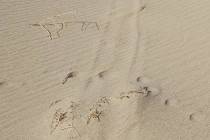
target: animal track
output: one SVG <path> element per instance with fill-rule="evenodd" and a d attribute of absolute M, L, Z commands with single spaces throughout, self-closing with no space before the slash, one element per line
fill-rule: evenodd
<path fill-rule="evenodd" d="M 79 102 L 75 102 L 71 101 L 69 106 L 68 102 L 62 107 L 57 108 L 54 113 L 52 119 L 50 126 L 50 132 L 51 136 L 56 130 L 63 130 L 61 131 L 67 130 L 71 131 L 70 130 L 74 132 L 74 134 L 72 134 L 72 138 L 76 138 L 74 136 L 81 137 L 80 132 L 81 128 L 82 130 L 81 125 L 79 127 L 78 124 L 79 121 L 82 125 L 84 127 L 89 125 L 93 122 L 101 122 L 101 121 L 106 114 L 107 107 L 111 107 L 113 101 L 119 100 L 119 104 L 120 103 L 124 102 L 125 99 L 129 99 L 129 100 L 133 99 L 138 96 L 146 97 L 152 95 L 152 92 L 155 91 L 152 87 L 144 86 L 141 85 L 134 89 L 124 92 L 122 92 L 119 96 L 115 97 L 109 96 L 100 97 L 93 103 L 91 105 L 87 112 L 84 109 L 83 112 L 80 112 L 80 109 L 82 109 L 81 103 Z M 77 72 L 71 72 L 69 73 L 68 73 L 63 82 L 64 85 L 67 82 L 69 78 L 74 78 L 77 74 Z M 51 103 L 50 107 L 56 106 L 62 102 L 62 100 L 56 100 L 55 102 Z M 102 77 L 105 71 L 103 71 L 99 73 L 98 72 L 97 76 Z M 137 83 L 141 80 L 137 78 Z M 78 131 L 77 126 L 79 129 Z"/>
<path fill-rule="evenodd" d="M 57 110 L 56 111 L 53 117 L 53 119 L 51 125 L 51 129 L 50 134 L 52 134 L 56 129 L 59 125 L 61 122 L 62 124 L 63 119 L 67 118 L 66 117 L 67 112 L 63 112 L 61 108 Z"/>
<path fill-rule="evenodd" d="M 71 129 L 69 130 L 74 130 L 74 131 L 78 137 L 79 135 L 80 137 L 80 134 L 76 127 L 75 128 L 74 123 L 75 119 L 77 119 L 81 117 L 80 113 L 78 111 L 79 104 L 74 102 L 71 102 L 70 106 L 66 109 L 60 108 L 56 109 L 55 113 L 54 113 L 50 127 L 50 134 L 52 135 L 54 132 L 55 131 L 59 128 L 59 129 L 65 131 L 63 130 Z"/>
<path fill-rule="evenodd" d="M 56 104 L 62 101 L 63 100 L 57 100 L 53 102 L 52 102 L 49 107 L 50 108 Z"/>
<path fill-rule="evenodd" d="M 92 109 L 88 117 L 87 124 L 89 124 L 92 118 L 93 119 L 97 119 L 99 123 L 101 119 L 100 118 L 102 114 L 103 111 L 99 111 L 96 109 L 93 110 Z"/>
<path fill-rule="evenodd" d="M 100 78 L 104 78 L 105 75 L 107 71 L 103 71 L 99 73 L 98 74 L 99 79 Z"/>
<path fill-rule="evenodd" d="M 75 72 L 72 72 L 68 73 L 66 77 L 64 79 L 62 83 L 63 84 L 64 84 L 70 79 L 75 77 L 76 75 L 77 77 L 77 72 L 73 71 Z"/>
<path fill-rule="evenodd" d="M 100 118 L 103 112 L 104 112 L 103 109 L 104 106 L 109 104 L 110 103 L 110 99 L 107 98 L 107 97 L 103 97 L 99 99 L 92 107 L 91 109 L 90 107 L 90 111 L 88 116 L 87 123 L 88 124 L 90 123 L 91 119 L 96 119 L 100 122 L 101 119 Z"/>
<path fill-rule="evenodd" d="M 138 90 L 133 90 L 126 92 L 122 92 L 119 98 L 122 99 L 126 98 L 129 99 L 132 97 L 130 96 L 143 95 L 145 97 L 150 96 L 148 95 L 152 92 L 147 88 L 149 87 L 143 87 Z"/>
<path fill-rule="evenodd" d="M 140 8 L 139 12 L 140 12 L 144 11 L 147 7 L 148 6 L 144 5 Z"/>

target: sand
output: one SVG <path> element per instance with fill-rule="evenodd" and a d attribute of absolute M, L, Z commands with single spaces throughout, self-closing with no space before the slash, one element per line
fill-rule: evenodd
<path fill-rule="evenodd" d="M 1 1 L 0 10 L 0 128 L 0 140 L 126 140 L 130 139 L 135 140 L 210 140 L 210 97 L 209 93 L 210 87 L 209 75 L 210 65 L 209 33 L 210 23 L 210 1 L 206 0 L 201 1 L 193 0 L 106 0 L 60 0 L 30 1 L 20 0 L 12 1 Z"/>

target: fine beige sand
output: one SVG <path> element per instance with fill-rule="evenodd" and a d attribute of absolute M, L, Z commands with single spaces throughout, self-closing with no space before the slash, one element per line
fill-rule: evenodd
<path fill-rule="evenodd" d="M 34 1 L 18 0 L 2 0 L 0 6 L 0 136 L 0 140 L 210 140 L 210 134 L 210 7 L 210 0 L 83 0 L 38 0 Z"/>

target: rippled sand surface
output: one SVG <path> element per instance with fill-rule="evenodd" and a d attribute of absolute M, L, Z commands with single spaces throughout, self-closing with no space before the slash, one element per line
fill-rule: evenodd
<path fill-rule="evenodd" d="M 9 0 L 3 0 L 0 5 L 0 129 L 0 140 L 126 140 L 130 139 L 135 140 L 210 140 L 210 134 L 210 76 L 209 72 L 210 68 L 210 30 L 210 1 L 206 0 L 201 1 L 191 0 L 110 0 L 47 0 L 43 1 Z"/>

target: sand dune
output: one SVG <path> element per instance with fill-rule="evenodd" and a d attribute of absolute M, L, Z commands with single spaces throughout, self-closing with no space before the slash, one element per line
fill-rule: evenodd
<path fill-rule="evenodd" d="M 5 140 L 113 140 L 210 140 L 210 100 L 209 89 L 210 51 L 209 47 L 210 9 L 210 2 L 206 0 L 201 1 L 191 0 L 113 0 L 59 0 L 31 1 L 15 0 L 1 1 L 0 10 L 0 113 L 0 139 Z"/>

